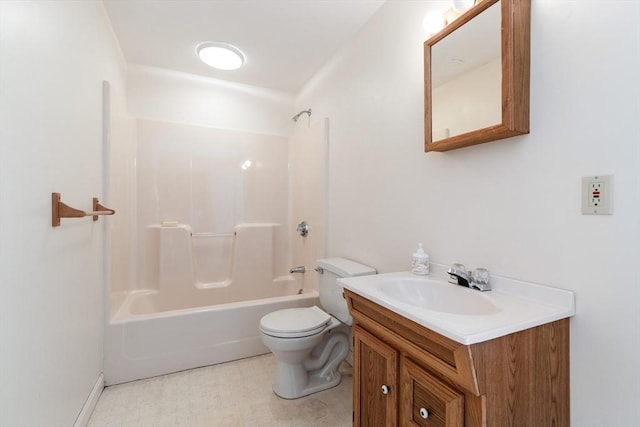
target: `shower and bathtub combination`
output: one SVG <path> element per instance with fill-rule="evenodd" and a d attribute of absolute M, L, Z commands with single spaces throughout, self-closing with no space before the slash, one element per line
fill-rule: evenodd
<path fill-rule="evenodd" d="M 318 213 L 320 220 L 306 217 L 313 230 L 305 238 L 295 234 L 296 214 L 302 210 L 290 199 L 296 182 L 309 181 L 294 177 L 296 169 L 319 174 L 311 180 L 324 182 L 325 168 L 317 164 L 291 167 L 292 158 L 305 159 L 291 146 L 299 141 L 283 137 L 143 120 L 136 120 L 135 192 L 119 201 L 133 206 L 118 211 L 131 213 L 114 219 L 109 228 L 109 314 L 105 334 L 105 383 L 114 384 L 252 356 L 270 352 L 261 341 L 258 326 L 261 318 L 268 313 L 285 308 L 309 307 L 319 303 L 313 261 L 323 256 L 322 212 Z M 291 273 L 291 266 L 307 264 L 307 274 Z M 119 200 L 115 190 L 111 200 Z"/>

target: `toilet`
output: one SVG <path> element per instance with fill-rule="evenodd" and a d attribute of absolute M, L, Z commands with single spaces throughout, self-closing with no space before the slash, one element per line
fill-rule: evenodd
<path fill-rule="evenodd" d="M 278 310 L 262 317 L 259 328 L 262 341 L 273 353 L 277 363 L 273 390 L 276 395 L 286 399 L 295 399 L 336 386 L 341 382 L 341 376 L 337 369 L 350 350 L 350 328 L 352 321 L 346 302 L 342 295 L 342 288 L 335 282 L 339 278 L 376 274 L 375 269 L 344 258 L 317 259 L 318 282 L 321 308 L 316 306 Z"/>

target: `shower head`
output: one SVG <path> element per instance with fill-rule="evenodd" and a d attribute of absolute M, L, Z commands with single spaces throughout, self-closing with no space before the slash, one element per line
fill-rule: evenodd
<path fill-rule="evenodd" d="M 311 116 L 312 111 L 311 108 L 302 111 L 292 117 L 293 122 L 297 122 L 301 115 L 306 114 L 308 114 L 310 118 Z"/>

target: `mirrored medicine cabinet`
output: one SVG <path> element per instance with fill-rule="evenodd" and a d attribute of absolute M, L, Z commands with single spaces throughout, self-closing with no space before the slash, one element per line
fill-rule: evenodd
<path fill-rule="evenodd" d="M 530 0 L 482 0 L 424 43 L 425 117 L 425 151 L 446 151 L 529 133 L 530 18 Z"/>

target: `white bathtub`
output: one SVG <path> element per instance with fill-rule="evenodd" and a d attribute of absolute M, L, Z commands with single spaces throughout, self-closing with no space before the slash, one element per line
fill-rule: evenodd
<path fill-rule="evenodd" d="M 105 383 L 110 385 L 258 355 L 269 351 L 261 342 L 258 331 L 259 321 L 266 313 L 285 308 L 311 306 L 318 303 L 318 295 L 312 282 L 305 285 L 305 275 L 290 275 L 282 262 L 283 258 L 279 235 L 281 227 L 274 223 L 251 223 L 237 225 L 229 236 L 231 240 L 225 249 L 232 250 L 220 264 L 229 266 L 218 273 L 206 272 L 203 276 L 218 279 L 200 281 L 196 260 L 209 264 L 215 261 L 214 252 L 208 252 L 200 240 L 194 245 L 194 233 L 189 225 L 183 224 L 167 227 L 156 224 L 145 228 L 149 254 L 140 268 L 144 273 L 139 277 L 146 289 L 110 296 L 109 318 L 105 332 Z M 302 287 L 306 293 L 297 295 Z"/>
<path fill-rule="evenodd" d="M 280 296 L 273 296 L 241 302 L 228 302 L 212 306 L 203 306 L 207 301 L 206 291 L 217 291 L 213 289 L 203 290 L 202 299 L 193 302 L 193 308 L 171 309 L 171 301 L 164 301 L 159 293 L 144 291 L 130 294 L 118 311 L 107 324 L 105 334 L 105 361 L 104 372 L 106 385 L 110 385 L 253 356 L 270 352 L 260 341 L 258 327 L 260 318 L 270 312 L 285 308 L 313 306 L 318 303 L 318 293 L 314 291 L 297 295 L 299 286 L 293 286 L 293 281 L 291 286 L 274 283 L 273 292 L 289 292 Z"/>

